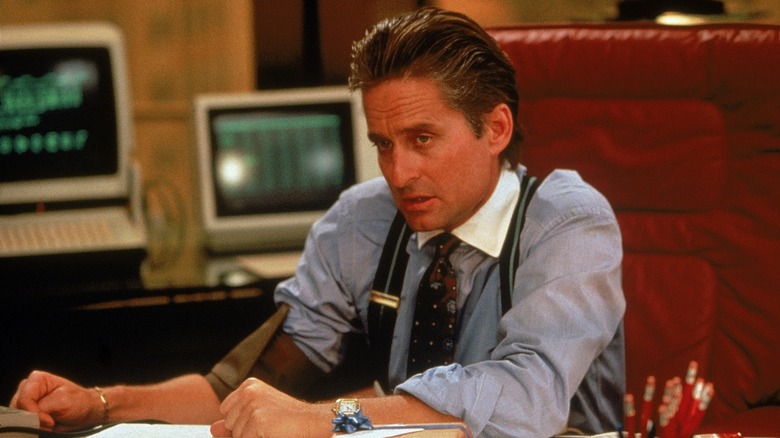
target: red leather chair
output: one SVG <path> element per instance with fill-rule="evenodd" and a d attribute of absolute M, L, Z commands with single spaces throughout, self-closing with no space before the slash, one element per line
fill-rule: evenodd
<path fill-rule="evenodd" d="M 698 432 L 741 432 L 745 435 L 780 435 L 780 135 L 780 25 L 723 24 L 688 27 L 617 23 L 600 25 L 573 25 L 513 26 L 490 30 L 516 66 L 521 100 L 519 122 L 527 134 L 520 159 L 533 175 L 544 176 L 553 168 L 573 168 L 609 198 L 616 211 L 622 231 L 625 251 L 623 282 L 628 305 L 625 317 L 628 391 L 641 398 L 647 375 L 655 375 L 661 392 L 665 379 L 684 375 L 691 359 L 699 362 L 699 375 L 714 383 L 716 393 Z"/>

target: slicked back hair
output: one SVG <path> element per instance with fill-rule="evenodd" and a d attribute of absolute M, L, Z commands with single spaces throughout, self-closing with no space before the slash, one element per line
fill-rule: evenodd
<path fill-rule="evenodd" d="M 507 104 L 512 114 L 514 125 L 512 138 L 501 155 L 514 169 L 517 165 L 519 148 L 523 135 L 516 125 L 519 99 L 515 81 L 515 70 L 508 58 L 491 36 L 475 22 L 463 14 L 431 7 L 425 7 L 410 13 L 381 21 L 367 31 L 364 37 L 353 44 L 351 70 L 349 81 L 350 89 L 365 91 L 389 79 L 413 78 L 430 79 L 437 85 L 450 106 L 462 112 L 478 139 L 483 133 L 485 115 L 501 103 Z"/>

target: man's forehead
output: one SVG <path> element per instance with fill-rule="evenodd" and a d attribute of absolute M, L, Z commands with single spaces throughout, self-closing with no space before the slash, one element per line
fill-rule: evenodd
<path fill-rule="evenodd" d="M 372 105 L 375 109 L 386 108 L 403 104 L 413 104 L 421 100 L 432 101 L 439 101 L 444 102 L 443 95 L 438 87 L 433 81 L 428 79 L 407 78 L 387 80 L 376 85 L 365 91 L 363 95 L 364 102 Z"/>
<path fill-rule="evenodd" d="M 369 123 L 389 121 L 401 122 L 402 120 L 414 125 L 425 124 L 435 125 L 437 119 L 436 114 L 449 108 L 440 91 L 433 82 L 426 80 L 398 79 L 379 84 L 366 91 L 363 96 L 365 113 Z"/>

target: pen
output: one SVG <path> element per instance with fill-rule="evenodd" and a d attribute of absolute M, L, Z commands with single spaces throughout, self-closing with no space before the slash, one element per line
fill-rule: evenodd
<path fill-rule="evenodd" d="M 684 422 L 689 422 L 699 408 L 699 404 L 701 400 L 705 385 L 705 382 L 703 378 L 697 378 L 695 383 L 691 392 L 691 400 L 689 408 L 684 412 L 682 412 L 683 416 L 681 419 Z"/>
<path fill-rule="evenodd" d="M 674 413 L 670 410 L 668 405 L 662 404 L 658 410 L 658 425 L 656 431 L 656 436 L 659 438 L 676 438 L 676 431 L 673 431 L 670 427 L 670 419 L 674 417 Z"/>
<path fill-rule="evenodd" d="M 714 386 L 710 381 L 702 386 L 700 393 L 700 397 L 698 401 L 695 405 L 695 409 L 682 425 L 681 431 L 680 435 L 684 437 L 691 437 L 700 424 L 707 408 L 714 395 Z"/>
<path fill-rule="evenodd" d="M 672 420 L 676 412 L 675 395 L 676 384 L 674 379 L 670 379 L 666 381 L 664 392 L 658 410 L 658 419 L 657 436 L 665 438 L 674 438 L 675 434 L 673 429 L 674 427 Z"/>
<path fill-rule="evenodd" d="M 635 438 L 635 426 L 636 422 L 635 415 L 636 414 L 634 400 L 634 396 L 631 394 L 626 394 L 624 397 L 624 427 L 628 438 Z"/>
<path fill-rule="evenodd" d="M 679 426 L 679 412 L 681 400 L 682 399 L 683 387 L 682 380 L 676 376 L 670 380 L 671 392 L 671 399 L 669 403 L 669 411 L 667 412 L 668 422 L 666 429 L 666 438 L 678 438 Z"/>
<path fill-rule="evenodd" d="M 690 411 L 691 397 L 698 370 L 698 361 L 690 361 L 683 384 L 682 393 L 682 398 L 679 405 L 678 413 L 685 415 Z"/>
<path fill-rule="evenodd" d="M 639 431 L 642 438 L 648 438 L 648 430 L 652 408 L 652 404 L 655 388 L 655 377 L 651 375 L 647 377 L 643 400 L 642 409 L 640 415 Z"/>

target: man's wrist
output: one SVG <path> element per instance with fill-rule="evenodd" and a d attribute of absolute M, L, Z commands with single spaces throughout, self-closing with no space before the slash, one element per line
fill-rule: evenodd
<path fill-rule="evenodd" d="M 100 424 L 107 424 L 109 421 L 110 405 L 103 389 L 99 386 L 95 386 L 94 389 L 97 392 L 100 404 L 99 412 L 102 412 Z"/>
<path fill-rule="evenodd" d="M 331 422 L 333 426 L 333 432 L 337 432 L 352 433 L 359 430 L 367 430 L 372 429 L 372 425 L 371 421 L 363 412 L 359 400 L 355 398 L 344 398 L 336 401 L 332 409 L 335 415 Z"/>

